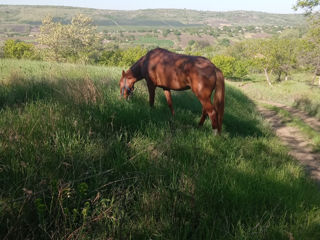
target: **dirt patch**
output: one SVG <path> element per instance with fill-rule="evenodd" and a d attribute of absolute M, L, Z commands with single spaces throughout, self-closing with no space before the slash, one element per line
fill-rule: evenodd
<path fill-rule="evenodd" d="M 311 117 L 304 112 L 300 110 L 287 106 L 282 104 L 268 101 L 261 101 L 261 103 L 265 103 L 276 107 L 281 108 L 287 111 L 295 117 L 299 118 L 302 120 L 312 128 L 320 133 L 320 121 L 317 119 L 313 117 Z"/>
<path fill-rule="evenodd" d="M 289 154 L 298 160 L 304 167 L 313 180 L 314 179 L 320 188 L 320 153 L 314 153 L 310 141 L 306 139 L 298 129 L 284 124 L 282 118 L 278 116 L 276 112 L 259 106 L 258 109 L 263 117 L 269 122 L 276 134 L 282 141 L 290 150 Z M 316 119 L 312 119 L 302 112 L 280 104 L 273 103 L 272 105 L 278 107 L 284 108 L 295 116 L 299 117 L 312 127 L 316 130 L 320 124 Z M 270 102 L 267 103 L 270 104 Z"/>

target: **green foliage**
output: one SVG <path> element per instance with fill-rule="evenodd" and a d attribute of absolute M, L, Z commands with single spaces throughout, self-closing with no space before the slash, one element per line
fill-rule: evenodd
<path fill-rule="evenodd" d="M 147 51 L 147 50 L 143 48 L 138 46 L 139 47 L 130 48 L 122 51 L 121 54 L 121 59 L 119 63 L 115 65 L 126 66 L 130 66 L 134 64 L 137 61 L 143 56 L 146 55 Z"/>
<path fill-rule="evenodd" d="M 258 48 L 261 52 L 263 61 L 262 62 L 264 66 L 262 67 L 272 70 L 277 76 L 277 80 L 280 81 L 282 73 L 288 74 L 291 69 L 295 67 L 297 60 L 297 40 L 285 39 L 273 39 L 260 42 L 260 47 Z"/>
<path fill-rule="evenodd" d="M 125 49 L 119 50 L 121 49 L 113 50 L 104 50 L 101 55 L 99 59 L 99 63 L 102 64 L 110 66 L 131 66 L 143 56 L 147 53 L 147 49 L 138 46 L 131 48 Z"/>
<path fill-rule="evenodd" d="M 196 43 L 195 40 L 189 40 L 188 43 L 189 46 L 191 46 L 195 44 Z"/>
<path fill-rule="evenodd" d="M 168 29 L 164 29 L 162 32 L 163 37 L 167 37 L 168 35 L 168 33 L 169 35 L 171 31 Z"/>
<path fill-rule="evenodd" d="M 219 45 L 226 47 L 230 46 L 230 40 L 227 38 L 223 38 L 223 39 L 219 41 Z"/>
<path fill-rule="evenodd" d="M 92 52 L 98 51 L 100 47 L 101 41 L 101 36 L 97 34 L 95 25 L 94 27 L 92 19 L 86 16 L 80 14 L 72 18 L 71 24 L 67 24 L 65 25 L 59 22 L 55 22 L 52 17 L 49 16 L 43 19 L 40 29 L 39 40 L 38 38 L 39 43 L 45 47 L 45 58 L 49 60 L 62 61 L 69 61 L 74 62 L 79 61 L 83 63 L 88 63 L 93 61 L 90 58 L 90 54 L 92 57 Z"/>
<path fill-rule="evenodd" d="M 320 1 L 318 0 L 297 0 L 295 5 L 294 8 L 295 10 L 302 9 L 308 14 L 310 14 L 318 5 L 319 7 Z"/>
<path fill-rule="evenodd" d="M 228 56 L 220 55 L 218 55 L 211 59 L 211 60 L 217 67 L 221 69 L 223 73 L 226 78 L 230 78 L 233 76 L 234 68 L 235 58 Z"/>
<path fill-rule="evenodd" d="M 117 66 L 119 62 L 120 63 L 122 56 L 121 51 L 119 50 L 104 50 L 101 54 L 101 55 L 99 59 L 99 64 L 100 64 L 111 66 Z"/>
<path fill-rule="evenodd" d="M 267 73 L 267 72 L 271 72 L 277 76 L 277 80 L 280 81 L 282 75 L 289 75 L 292 70 L 298 67 L 298 55 L 300 52 L 301 47 L 304 41 L 300 39 L 278 38 L 273 38 L 271 39 L 251 40 L 238 43 L 228 50 L 228 54 L 229 54 L 237 59 L 249 60 L 252 70 L 258 69 L 263 70 Z"/>
<path fill-rule="evenodd" d="M 35 58 L 35 49 L 33 44 L 27 44 L 27 43 L 15 40 L 10 39 L 6 41 L 4 45 L 4 57 L 7 58 L 15 58 L 19 59 L 23 58 L 28 59 Z"/>
<path fill-rule="evenodd" d="M 299 54 L 300 64 L 306 68 L 311 69 L 314 73 L 318 73 L 320 70 L 320 18 L 317 16 L 313 16 L 313 17 L 309 19 L 309 28 L 306 37 L 300 46 L 300 50 Z"/>
<path fill-rule="evenodd" d="M 248 73 L 248 62 L 243 60 L 236 60 L 236 58 L 230 56 L 222 55 L 216 55 L 216 56 L 211 59 L 211 60 L 217 67 L 221 69 L 223 73 L 226 78 L 233 78 L 240 79 L 245 77 Z"/>

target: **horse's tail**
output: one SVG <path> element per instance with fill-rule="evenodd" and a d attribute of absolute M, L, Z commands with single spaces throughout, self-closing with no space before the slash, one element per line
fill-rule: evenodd
<path fill-rule="evenodd" d="M 220 69 L 216 68 L 216 85 L 215 89 L 214 100 L 213 105 L 214 103 L 214 108 L 217 114 L 217 117 L 218 133 L 221 134 L 223 117 L 224 113 L 225 92 L 225 85 L 224 78 L 223 74 Z"/>

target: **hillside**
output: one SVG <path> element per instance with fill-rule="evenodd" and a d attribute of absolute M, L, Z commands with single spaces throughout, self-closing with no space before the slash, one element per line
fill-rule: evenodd
<path fill-rule="evenodd" d="M 303 14 L 273 14 L 261 12 L 243 11 L 221 12 L 205 11 L 166 9 L 152 9 L 129 11 L 105 10 L 69 7 L 41 6 L 26 6 L 4 5 L 0 5 L 0 21 L 1 25 L 12 24 L 18 24 L 37 25 L 41 24 L 41 19 L 48 15 L 52 15 L 58 20 L 67 22 L 75 15 L 79 13 L 87 14 L 92 17 L 98 26 L 163 26 L 182 27 L 200 25 L 214 26 L 214 27 L 227 25 L 240 26 L 255 25 L 253 26 L 268 25 L 295 26 L 301 25 L 305 22 Z"/>
<path fill-rule="evenodd" d="M 197 128 L 202 106 L 191 91 L 173 92 L 173 98 L 176 114 L 172 119 L 162 89 L 157 90 L 154 108 L 149 108 L 146 82 L 137 83 L 134 95 L 130 101 L 120 101 L 118 83 L 122 68 L 102 67 L 6 59 L 0 59 L 0 209 L 0 239 L 218 239 L 284 239 L 319 239 L 320 194 L 317 190 L 317 186 L 308 179 L 301 166 L 289 156 L 287 150 L 264 124 L 253 103 L 242 92 L 227 84 L 226 91 L 227 100 L 222 137 L 214 137 L 208 120 L 202 128 Z"/>
<path fill-rule="evenodd" d="M 181 9 L 150 9 L 131 11 L 101 10 L 85 8 L 42 6 L 24 6 L 0 5 L 0 47 L 6 39 L 17 39 L 27 42 L 35 43 L 39 32 L 39 27 L 43 18 L 49 15 L 53 17 L 56 22 L 68 23 L 76 15 L 81 13 L 91 17 L 98 28 L 98 31 L 103 34 L 105 44 L 115 44 L 121 47 L 130 47 L 134 45 L 140 45 L 151 48 L 157 46 L 179 50 L 183 49 L 188 46 L 190 41 L 200 42 L 201 45 L 218 45 L 227 38 L 229 42 L 239 41 L 249 38 L 264 38 L 273 36 L 286 31 L 290 32 L 295 31 L 300 36 L 305 30 L 305 19 L 303 15 L 299 14 L 274 14 L 259 12 L 240 11 L 226 12 L 200 11 Z"/>

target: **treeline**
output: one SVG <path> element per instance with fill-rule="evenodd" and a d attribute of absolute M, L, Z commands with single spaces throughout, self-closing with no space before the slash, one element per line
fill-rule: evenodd
<path fill-rule="evenodd" d="M 320 20 L 314 19 L 310 24 L 308 32 L 304 38 L 289 36 L 280 36 L 269 39 L 252 39 L 230 44 L 226 44 L 223 51 L 219 50 L 219 54 L 208 44 L 199 44 L 194 42 L 190 42 L 188 47 L 181 52 L 186 54 L 199 55 L 207 57 L 222 70 L 227 78 L 234 78 L 241 79 L 253 72 L 258 73 L 264 73 L 269 84 L 271 85 L 270 75 L 276 76 L 277 81 L 285 80 L 294 71 L 308 70 L 318 74 L 320 67 Z M 8 40 L 4 43 L 2 56 L 7 58 L 32 59 L 50 61 L 67 62 L 91 64 L 101 64 L 111 66 L 127 66 L 131 65 L 150 50 L 141 46 L 137 46 L 124 49 L 120 49 L 114 46 L 106 45 L 103 41 L 102 35 L 97 30 L 93 23 L 92 19 L 83 15 L 78 15 L 73 18 L 70 24 L 63 24 L 59 22 L 55 22 L 52 17 L 46 17 L 42 22 L 40 29 L 40 33 L 36 45 L 15 40 Z"/>
<path fill-rule="evenodd" d="M 63 24 L 59 22 L 55 22 L 52 17 L 46 17 L 42 22 L 39 36 L 37 40 L 37 45 L 16 40 L 10 39 L 5 42 L 2 51 L 2 57 L 9 58 L 26 59 L 63 62 L 94 64 L 101 64 L 113 66 L 127 66 L 132 64 L 137 61 L 140 57 L 146 54 L 147 50 L 138 46 L 126 49 L 120 49 L 116 47 L 103 47 L 101 35 L 97 32 L 96 28 L 93 24 L 92 19 L 81 14 L 74 17 L 70 24 Z"/>
<path fill-rule="evenodd" d="M 138 46 L 130 48 L 124 49 L 113 48 L 111 49 L 100 49 L 100 51 L 95 51 L 84 54 L 79 52 L 76 56 L 72 54 L 55 55 L 53 59 L 50 58 L 46 55 L 49 49 L 41 49 L 37 48 L 34 44 L 22 42 L 23 41 L 9 39 L 5 43 L 1 52 L 0 57 L 7 58 L 24 59 L 37 60 L 50 61 L 65 62 L 74 63 L 97 64 L 111 66 L 128 66 L 134 63 L 147 53 L 148 49 Z"/>

